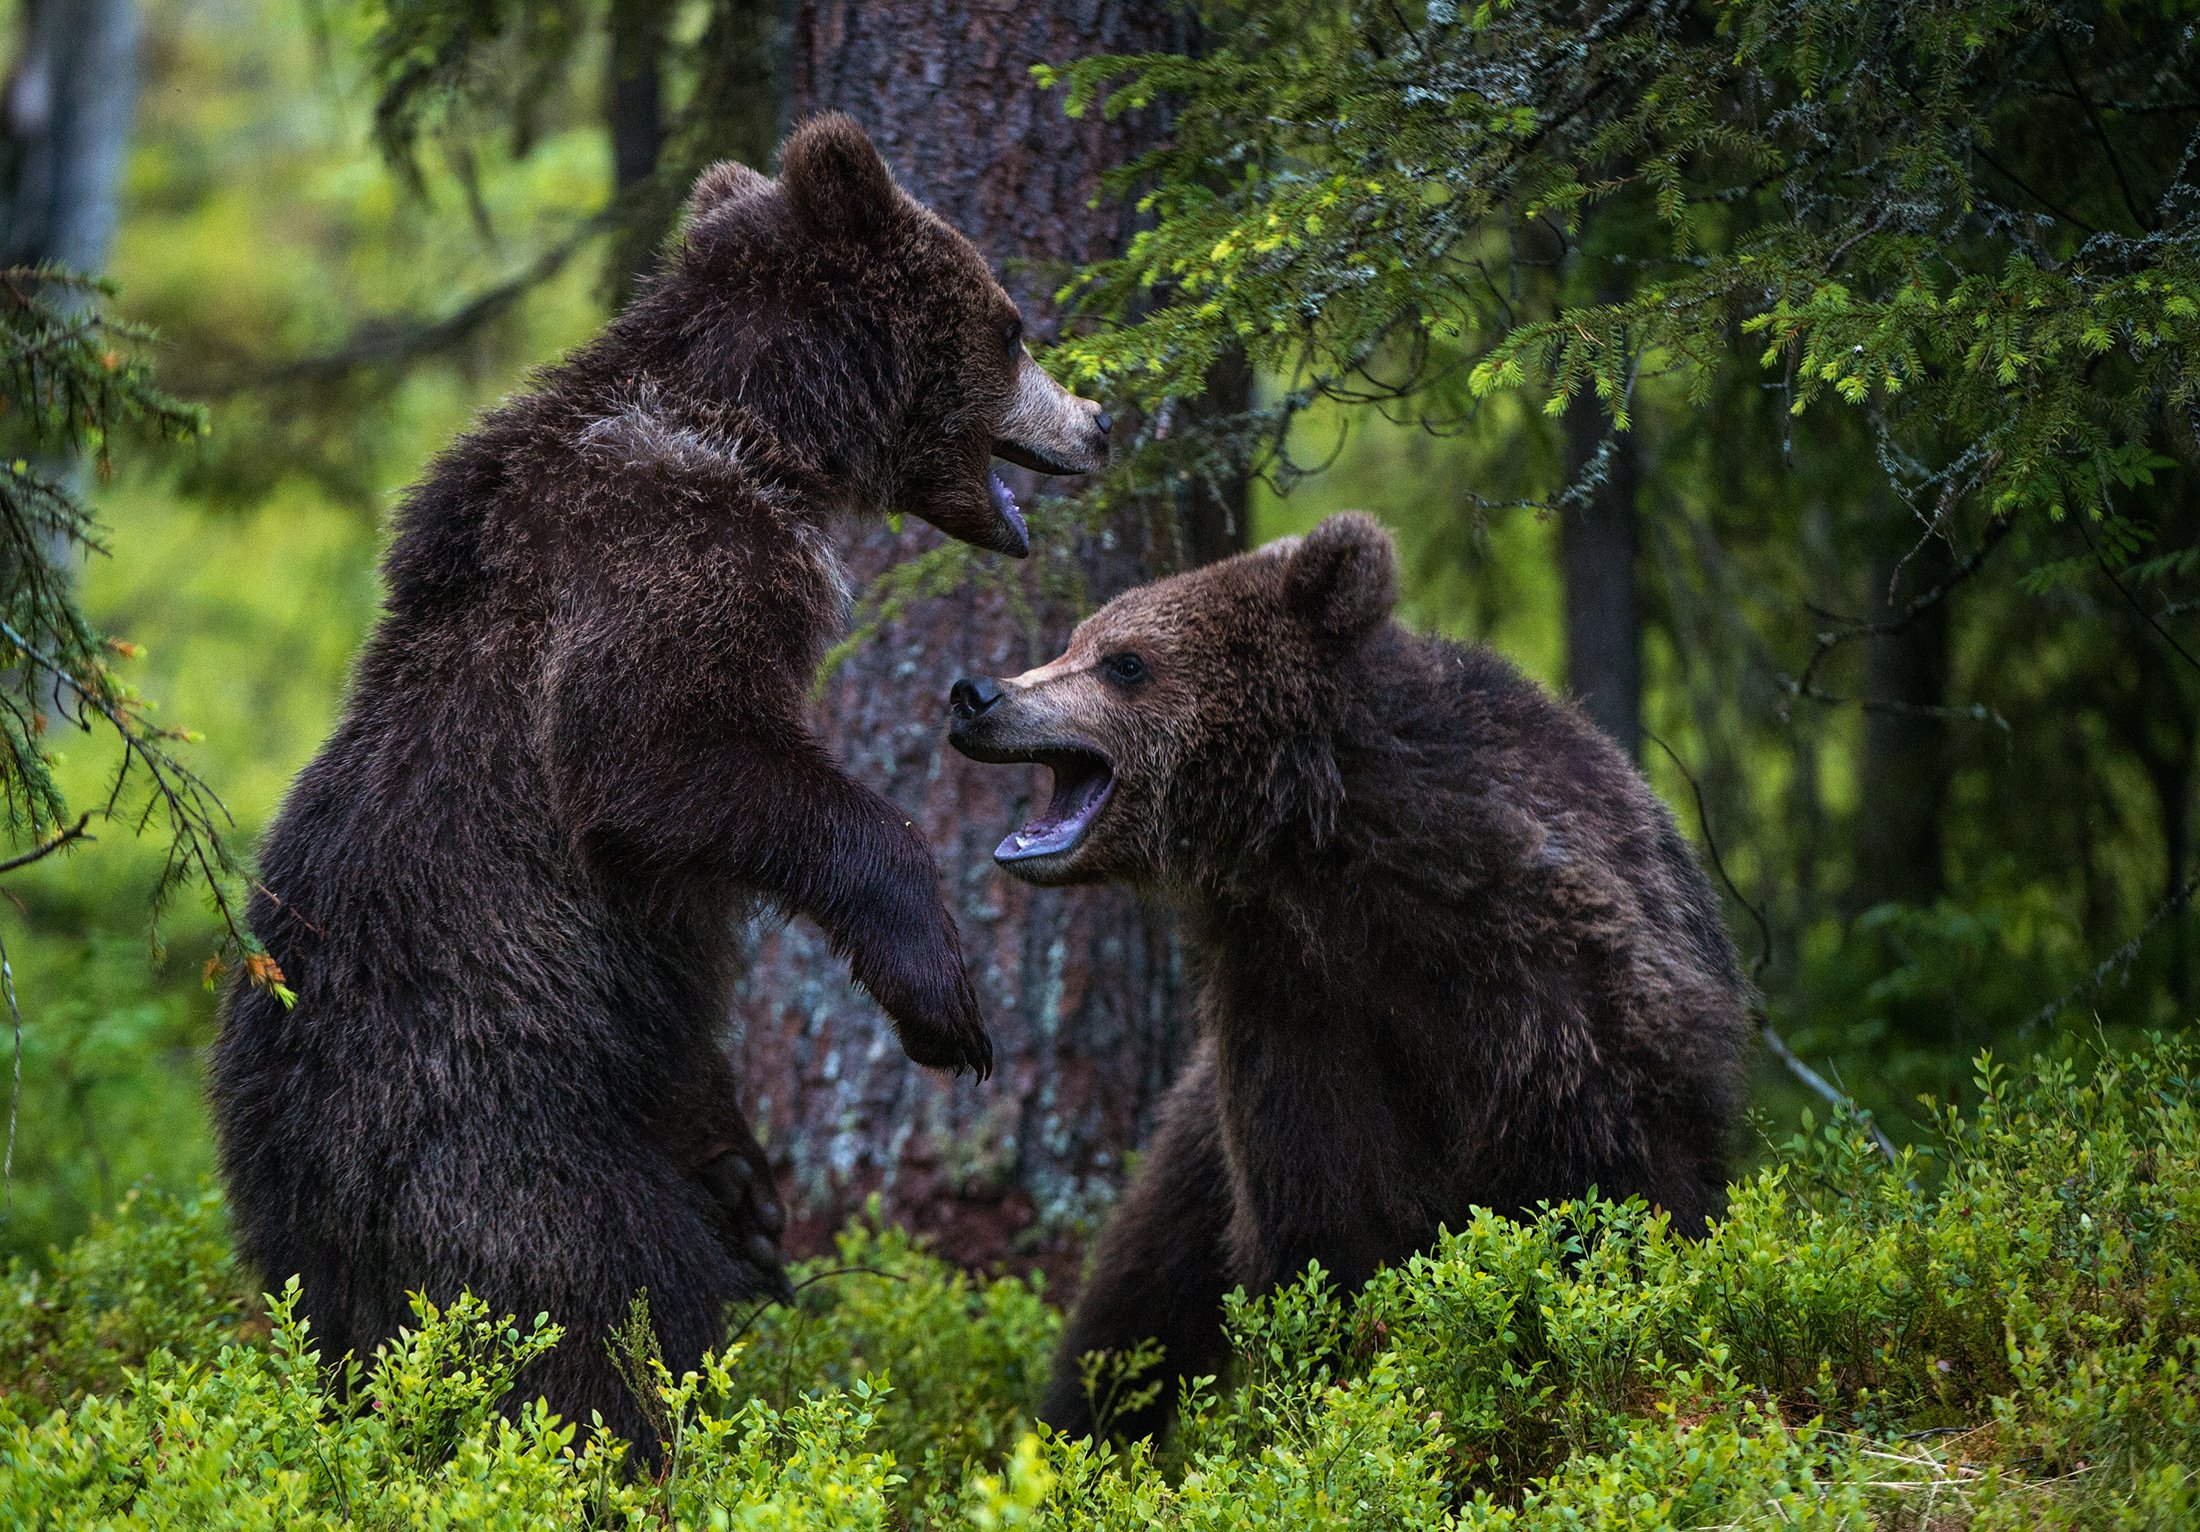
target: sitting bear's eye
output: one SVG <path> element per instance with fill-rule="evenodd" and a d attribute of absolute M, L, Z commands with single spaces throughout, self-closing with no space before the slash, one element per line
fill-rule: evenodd
<path fill-rule="evenodd" d="M 1022 320 L 1018 317 L 1007 322 L 1003 330 L 1005 351 L 1013 360 L 1022 347 L 1024 336 L 1024 328 Z"/>
<path fill-rule="evenodd" d="M 1108 656 L 1101 663 L 1101 668 L 1107 679 L 1125 686 L 1135 685 L 1145 679 L 1148 673 L 1146 663 L 1135 653 L 1124 652 Z"/>

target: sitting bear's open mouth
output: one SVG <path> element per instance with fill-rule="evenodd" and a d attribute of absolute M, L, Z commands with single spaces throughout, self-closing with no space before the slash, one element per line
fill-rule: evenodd
<path fill-rule="evenodd" d="M 1069 853 L 1080 844 L 1112 793 L 1113 781 L 1112 767 L 1099 753 L 1074 746 L 1035 752 L 1029 758 L 1052 769 L 1053 789 L 1047 806 L 1039 816 L 1004 839 L 994 852 L 997 863 L 1009 864 Z"/>

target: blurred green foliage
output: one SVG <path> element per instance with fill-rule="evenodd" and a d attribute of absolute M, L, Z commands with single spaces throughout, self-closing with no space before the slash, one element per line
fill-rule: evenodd
<path fill-rule="evenodd" d="M 1040 72 L 1074 112 L 1170 111 L 1167 140 L 1113 176 L 1112 190 L 1143 217 L 1122 256 L 1081 271 L 1062 292 L 1085 326 L 1051 356 L 1060 372 L 1142 408 L 1145 425 L 1101 492 L 1119 502 L 1209 492 L 1250 474 L 1258 536 L 1359 504 L 1398 529 L 1412 620 L 1491 639 L 1556 686 L 1571 683 L 1563 533 L 1626 457 L 1650 777 L 1734 876 L 1729 916 L 1777 1026 L 1903 1136 L 1918 1130 L 1917 1092 L 1961 1093 L 1970 1052 L 2068 1025 L 2120 1037 L 2186 1020 L 2195 1001 L 2193 817 L 2200 710 L 2192 344 L 2200 308 L 2192 7 L 1946 0 L 1914 4 L 1757 0 L 1568 6 L 1224 2 L 1203 7 L 1203 52 L 1065 61 Z M 1264 382 L 1246 413 L 1202 420 L 1182 408 L 1237 351 Z M 1768 1078 L 1767 1097 L 1792 1110 L 1793 1084 Z"/>
<path fill-rule="evenodd" d="M 247 1325 L 213 1201 L 137 1197 L 40 1276 L 17 1267 L 0 1293 L 0 1501 L 13 1525 L 894 1527 L 1547 1529 L 1772 1526 L 1828 1529 L 2183 1528 L 2200 1512 L 2200 1137 L 2193 1046 L 2178 1040 L 2085 1067 L 2045 1060 L 2020 1077 L 1980 1059 L 1977 1110 L 1939 1112 L 1930 1142 L 1891 1167 L 1853 1120 L 1809 1124 L 1734 1192 L 1730 1214 L 1699 1242 L 1680 1239 L 1640 1204 L 1568 1203 L 1523 1226 L 1485 1215 L 1344 1303 L 1316 1269 L 1269 1300 L 1230 1302 L 1234 1359 L 1226 1375 L 1192 1385 L 1180 1429 L 1165 1446 L 1096 1447 L 1036 1435 L 1025 1409 L 1043 1383 L 1057 1323 L 1037 1291 L 1016 1280 L 976 1283 L 891 1232 L 851 1228 L 836 1255 L 801 1269 L 802 1300 L 741 1331 L 722 1357 L 673 1380 L 634 1343 L 668 1446 L 660 1471 L 621 1477 L 623 1445 L 528 1408 L 495 1410 L 518 1367 L 558 1337 L 548 1322 L 499 1319 L 463 1298 L 348 1370 L 317 1354 L 287 1290 Z"/>
<path fill-rule="evenodd" d="M 197 736 L 179 749 L 236 816 L 231 842 L 245 852 L 335 717 L 352 654 L 377 608 L 381 520 L 396 492 L 476 411 L 600 321 L 596 270 L 580 254 L 608 180 L 600 139 L 552 114 L 524 162 L 485 156 L 475 165 L 480 223 L 452 174 L 431 172 L 419 197 L 385 167 L 367 133 L 371 93 L 355 62 L 366 21 L 342 7 L 316 12 L 284 0 L 157 0 L 146 8 L 145 82 L 112 271 L 119 315 L 158 333 L 148 354 L 167 388 L 210 405 L 211 433 L 184 448 L 124 454 L 94 500 L 105 545 L 81 570 L 81 600 L 95 628 L 134 643 L 136 658 L 109 660 L 162 724 Z M 9 953 L 23 1007 L 22 1108 L 0 1253 L 41 1253 L 135 1183 L 188 1189 L 212 1167 L 198 1050 L 212 1037 L 214 1002 L 202 975 L 223 934 L 216 912 L 184 903 L 166 913 L 159 956 L 149 949 L 147 905 L 166 847 L 113 824 L 96 841 L 10 876 Z M 96 800 L 117 765 L 108 740 L 74 732 L 51 735 L 57 781 L 73 803 Z M 475 299 L 510 290 L 479 313 Z"/>

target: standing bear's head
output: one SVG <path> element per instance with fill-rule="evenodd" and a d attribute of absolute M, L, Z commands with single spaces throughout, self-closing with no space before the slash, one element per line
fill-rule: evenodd
<path fill-rule="evenodd" d="M 993 455 L 1048 474 L 1090 473 L 1105 463 L 1110 422 L 1097 404 L 1063 390 L 1028 355 L 1019 311 L 967 239 L 899 188 L 865 132 L 845 115 L 827 114 L 803 122 L 786 141 L 776 181 L 730 161 L 706 170 L 694 187 L 681 233 L 644 289 L 605 336 L 605 353 L 651 385 L 706 407 L 735 407 L 762 422 L 791 461 L 854 511 L 913 514 L 966 543 L 1020 557 L 1029 550 L 1028 528 L 1014 498 L 988 468 Z"/>
<path fill-rule="evenodd" d="M 1123 593 L 1080 624 L 1061 658 L 1011 679 L 957 681 L 951 695 L 951 743 L 964 754 L 987 763 L 1040 763 L 1053 769 L 1053 791 L 1040 816 L 1002 841 L 995 859 L 1024 881 L 1048 885 L 1118 881 L 1159 888 L 1201 885 L 1256 865 L 1262 850 L 1318 847 L 1335 823 L 1343 792 L 1336 752 L 1378 681 L 1371 644 L 1387 628 L 1396 597 L 1395 557 L 1389 537 L 1369 515 L 1348 513 L 1329 518 L 1308 534 Z"/>

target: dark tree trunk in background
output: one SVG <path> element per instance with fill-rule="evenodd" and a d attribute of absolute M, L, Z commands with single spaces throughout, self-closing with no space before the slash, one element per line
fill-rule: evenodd
<path fill-rule="evenodd" d="M 138 15 L 133 0 L 32 0 L 20 14 L 20 50 L 0 106 L 0 265 L 49 263 L 95 274 L 107 264 L 116 220 L 116 190 L 134 108 L 137 80 Z"/>
<path fill-rule="evenodd" d="M 789 125 L 792 108 L 788 55 L 795 11 L 791 0 L 720 0 L 711 7 L 709 23 L 692 53 L 698 77 L 669 151 L 677 171 L 675 193 L 684 197 L 691 176 L 709 164 L 728 157 L 770 174 L 774 169 L 772 156 Z"/>
<path fill-rule="evenodd" d="M 1560 550 L 1565 612 L 1568 685 L 1590 716 L 1633 760 L 1641 759 L 1642 609 L 1636 569 L 1640 543 L 1636 501 L 1640 477 L 1638 433 L 1614 431 L 1608 410 L 1591 389 L 1584 388 L 1570 403 L 1563 417 L 1565 487 L 1559 509 Z"/>
<path fill-rule="evenodd" d="M 107 267 L 117 220 L 117 191 L 137 94 L 139 21 L 135 0 L 32 0 L 21 13 L 20 52 L 0 98 L 0 266 L 51 265 L 95 276 Z M 58 536 L 47 547 L 54 569 L 72 571 L 77 549 Z M 80 462 L 42 458 L 41 467 L 56 478 L 82 475 Z M 44 703 L 53 716 L 62 716 L 63 699 L 56 693 Z"/>
<path fill-rule="evenodd" d="M 679 192 L 669 185 L 644 186 L 658 170 L 666 142 L 663 78 L 671 6 L 665 0 L 618 0 L 609 10 L 605 114 L 612 152 L 614 195 L 629 199 L 626 220 L 609 247 L 605 277 L 606 295 L 613 308 L 624 303 L 638 277 L 647 270 L 670 225 Z"/>
<path fill-rule="evenodd" d="M 2190 923 L 2183 889 L 2193 873 L 2193 798 L 2196 782 L 2196 731 L 2200 729 L 2188 670 L 2146 630 L 2133 624 L 2125 641 L 2133 657 L 2138 686 L 2119 708 L 2108 703 L 2110 720 L 2145 770 L 2156 801 L 2164 860 L 2162 898 L 2171 908 L 2159 940 L 2166 951 L 2166 984 L 2182 1015 L 2189 1011 L 2193 996 Z"/>
<path fill-rule="evenodd" d="M 704 34 L 680 51 L 695 75 L 687 100 L 676 114 L 666 95 L 667 68 L 673 62 L 675 0 L 620 0 L 609 8 L 604 113 L 612 150 L 615 193 L 626 202 L 619 237 L 613 241 L 607 264 L 607 295 L 613 306 L 623 302 L 672 228 L 695 174 L 714 161 L 731 158 L 769 173 L 773 150 L 784 131 L 788 106 L 784 59 L 791 9 L 785 0 L 723 0 L 711 6 Z"/>
<path fill-rule="evenodd" d="M 943 1253 L 966 1264 L 1034 1260 L 1066 1275 L 1088 1219 L 1106 1200 L 1190 1040 L 1189 1001 L 1169 920 L 1117 890 L 1037 892 L 1010 881 L 991 863 L 991 847 L 1030 812 L 1044 772 L 975 766 L 944 747 L 944 693 L 958 673 L 1011 674 L 1057 653 L 1077 612 L 1053 591 L 1074 574 L 1095 602 L 1175 561 L 1165 535 L 1129 522 L 1081 542 L 1073 570 L 1035 558 L 1012 572 L 1033 611 L 1025 616 L 998 591 L 958 593 L 914 607 L 832 676 L 819 707 L 819 724 L 851 771 L 903 807 L 926 833 L 943 872 L 997 1047 L 997 1074 L 986 1084 L 948 1080 L 907 1063 L 883 1019 L 808 924 L 760 931 L 736 1016 L 734 1045 L 748 1099 L 795 1215 L 790 1247 L 814 1250 L 874 1190 L 889 1217 L 930 1233 Z M 1165 3 L 847 3 L 801 8 L 790 44 L 795 114 L 843 109 L 868 128 L 904 185 L 968 234 L 1003 274 L 1037 336 L 1046 337 L 1061 263 L 1087 261 L 1119 249 L 1129 216 L 1113 203 L 1089 208 L 1102 169 L 1137 151 L 1154 127 L 1147 117 L 1065 119 L 1058 97 L 1033 87 L 1032 63 L 1176 46 L 1179 23 Z M 857 588 L 938 540 L 913 520 L 898 535 L 882 526 L 850 534 L 848 569 Z M 1036 485 L 1010 476 L 1027 507 Z"/>
<path fill-rule="evenodd" d="M 609 15 L 608 82 L 608 124 L 612 150 L 614 187 L 621 192 L 655 172 L 665 137 L 662 76 L 669 9 L 661 0 L 624 0 L 612 6 Z"/>
<path fill-rule="evenodd" d="M 1183 562 L 1192 565 L 1205 564 L 1247 550 L 1250 544 L 1250 481 L 1242 473 L 1219 485 L 1195 477 L 1178 496 L 1178 516 Z M 1252 370 L 1242 350 L 1233 349 L 1216 362 L 1206 378 L 1206 395 L 1189 406 L 1194 418 L 1217 419 L 1243 414 L 1251 406 Z"/>
<path fill-rule="evenodd" d="M 1942 809 L 1949 778 L 1948 722 L 1933 711 L 1946 706 L 1949 677 L 1950 602 L 1942 599 L 1893 631 L 1867 639 L 1865 742 L 1860 768 L 1855 881 L 1850 904 L 1858 910 L 1882 903 L 1929 904 L 1944 890 Z M 1873 559 L 1867 620 L 1891 620 L 1916 597 L 1941 585 L 1953 567 L 1945 544 L 1936 537 L 1917 545 L 1915 524 L 1905 519 L 1896 543 Z"/>
<path fill-rule="evenodd" d="M 2192 801 L 2195 788 L 2195 763 L 2188 735 L 2185 750 L 2165 765 L 2149 766 L 2162 820 L 2165 861 L 2165 899 L 2173 908 L 2167 924 L 2168 966 L 2167 984 L 2182 1016 L 2190 1012 L 2193 996 L 2190 923 L 2185 914 L 2190 902 L 2184 891 L 2192 872 Z"/>

